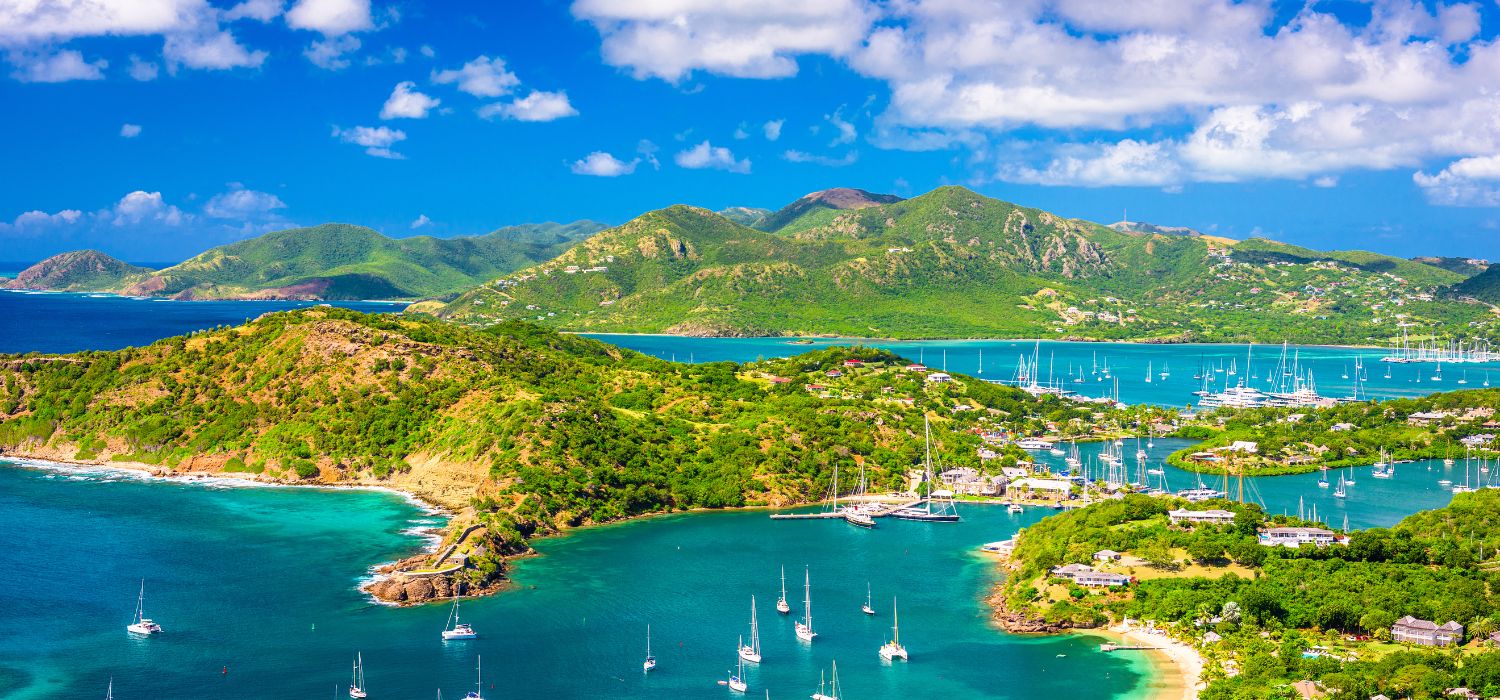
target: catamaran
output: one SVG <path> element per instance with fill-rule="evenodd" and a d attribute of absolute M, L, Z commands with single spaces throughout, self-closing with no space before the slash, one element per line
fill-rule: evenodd
<path fill-rule="evenodd" d="M 893 616 L 892 639 L 880 647 L 879 652 L 880 657 L 886 661 L 891 661 L 898 658 L 904 661 L 909 660 L 907 649 L 899 641 L 899 620 L 896 600 L 893 596 Z"/>
<path fill-rule="evenodd" d="M 478 635 L 470 624 L 459 622 L 458 613 L 458 601 L 456 598 L 450 614 L 448 625 L 442 633 L 443 641 L 476 639 Z"/>
<path fill-rule="evenodd" d="M 831 687 L 826 688 L 827 692 L 825 692 L 825 686 L 822 675 L 820 673 L 820 687 L 819 691 L 811 696 L 812 700 L 839 700 L 840 688 L 837 674 L 836 661 L 832 662 L 832 682 Z"/>
<path fill-rule="evenodd" d="M 649 672 L 655 669 L 657 665 L 657 661 L 651 651 L 650 638 L 650 627 L 648 623 L 646 630 L 646 655 L 643 664 L 643 672 Z"/>
<path fill-rule="evenodd" d="M 751 640 L 749 645 L 741 645 L 738 651 L 740 658 L 751 663 L 760 663 L 762 659 L 758 630 L 755 599 L 752 594 L 751 601 L 750 632 Z"/>
<path fill-rule="evenodd" d="M 484 700 L 482 696 L 482 657 L 476 656 L 476 690 L 466 694 L 464 700 Z"/>
<path fill-rule="evenodd" d="M 867 615 L 876 615 L 875 611 L 872 606 L 872 602 L 871 591 L 869 583 L 867 581 L 867 599 L 861 607 L 862 612 Z"/>
<path fill-rule="evenodd" d="M 748 686 L 744 679 L 744 662 L 743 653 L 742 651 L 737 661 L 737 668 L 736 672 L 730 675 L 726 683 L 725 683 L 732 692 L 744 693 L 748 690 Z M 739 648 L 743 651 L 743 637 L 740 637 Z"/>
<path fill-rule="evenodd" d="M 366 687 L 361 655 L 357 653 L 352 669 L 351 684 L 348 692 L 349 698 L 361 699 L 367 697 Z"/>
<path fill-rule="evenodd" d="M 776 607 L 777 611 L 782 614 L 789 614 L 790 608 L 786 598 L 785 578 L 784 565 L 781 568 L 781 594 L 777 602 Z"/>
<path fill-rule="evenodd" d="M 805 642 L 812 642 L 817 635 L 813 630 L 812 625 L 812 621 L 810 597 L 810 567 L 805 573 L 805 588 L 804 611 L 804 618 L 795 623 L 795 634 L 798 639 Z"/>
<path fill-rule="evenodd" d="M 143 616 L 144 579 L 142 579 L 133 622 L 126 626 L 129 633 L 148 636 L 162 632 L 161 626 L 152 620 Z"/>

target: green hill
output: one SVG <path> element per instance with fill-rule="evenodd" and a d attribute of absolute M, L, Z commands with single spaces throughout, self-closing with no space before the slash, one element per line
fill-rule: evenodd
<path fill-rule="evenodd" d="M 482 236 L 449 238 L 428 237 L 390 238 L 368 228 L 344 224 L 331 224 L 278 231 L 212 249 L 159 272 L 133 267 L 89 250 L 55 256 L 23 273 L 12 285 L 31 288 L 106 291 L 184 299 L 274 298 L 325 299 L 405 299 L 449 295 L 502 274 L 552 257 L 604 226 L 582 220 L 571 224 L 545 223 L 503 228 Z"/>
<path fill-rule="evenodd" d="M 19 289 L 38 289 L 79 292 L 118 289 L 128 281 L 150 274 L 150 269 L 129 264 L 93 249 L 67 252 L 50 257 L 20 272 L 15 279 L 6 281 L 4 287 Z"/>
<path fill-rule="evenodd" d="M 1466 297 L 1473 298 L 1488 304 L 1500 304 L 1500 264 L 1493 264 L 1481 272 L 1448 288 L 1445 292 L 1454 297 Z"/>
<path fill-rule="evenodd" d="M 1038 337 L 1116 339 L 1374 342 L 1397 335 L 1393 310 L 1411 321 L 1448 332 L 1487 319 L 1484 307 L 1432 298 L 1432 291 L 1463 279 L 1456 273 L 1403 259 L 1357 251 L 1325 253 L 1260 239 L 1238 242 L 1217 237 L 1123 232 L 978 195 L 962 187 L 944 187 L 911 199 L 876 203 L 868 193 L 831 196 L 817 192 L 775 213 L 753 229 L 706 210 L 681 205 L 656 211 L 601 233 L 556 258 L 477 287 L 445 305 L 425 304 L 419 309 L 475 325 L 524 318 L 578 331 L 661 332 L 701 335 L 832 334 L 861 337 Z"/>

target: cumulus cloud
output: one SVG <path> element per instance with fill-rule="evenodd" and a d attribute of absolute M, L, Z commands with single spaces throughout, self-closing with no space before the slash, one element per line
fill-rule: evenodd
<path fill-rule="evenodd" d="M 877 14 L 872 4 L 861 0 L 577 0 L 571 9 L 575 17 L 590 22 L 601 33 L 603 59 L 611 65 L 628 69 L 636 78 L 659 78 L 676 83 L 698 70 L 730 76 L 764 78 L 792 76 L 797 72 L 797 56 L 809 54 L 844 56 L 856 50 Z"/>
<path fill-rule="evenodd" d="M 273 194 L 244 188 L 237 183 L 231 183 L 229 190 L 214 196 L 203 207 L 204 214 L 210 217 L 221 219 L 232 219 L 244 221 L 256 221 L 274 217 L 277 210 L 286 208 L 285 202 Z"/>
<path fill-rule="evenodd" d="M 842 117 L 843 105 L 829 115 L 825 115 L 825 119 L 834 127 L 836 134 L 829 146 L 837 146 L 852 143 L 856 140 L 858 133 L 856 128 L 853 124 Z"/>
<path fill-rule="evenodd" d="M 130 61 L 128 69 L 129 76 L 138 81 L 148 81 L 155 80 L 159 74 L 159 67 L 157 63 L 144 60 L 133 54 L 129 57 Z"/>
<path fill-rule="evenodd" d="M 108 66 L 108 62 L 102 59 L 88 62 L 78 50 L 62 50 L 55 53 L 40 55 L 27 55 L 23 53 L 12 53 L 8 58 L 15 67 L 11 77 L 23 82 L 50 83 L 65 82 L 75 80 L 99 80 L 104 78 L 103 70 Z"/>
<path fill-rule="evenodd" d="M 348 55 L 360 49 L 362 44 L 360 39 L 352 35 L 343 35 L 311 42 L 303 51 L 304 56 L 313 64 L 326 70 L 341 70 L 351 65 L 351 61 Z"/>
<path fill-rule="evenodd" d="M 25 212 L 19 215 L 10 223 L 0 222 L 0 232 L 9 228 L 21 229 L 28 228 L 39 228 L 54 225 L 65 225 L 77 223 L 84 215 L 80 210 L 67 209 L 52 213 L 39 210 L 33 210 Z"/>
<path fill-rule="evenodd" d="M 834 157 L 825 155 L 813 154 L 794 149 L 783 152 L 783 158 L 790 162 L 799 163 L 809 163 L 832 167 L 841 167 L 854 164 L 858 159 L 858 151 L 851 151 L 840 157 Z"/>
<path fill-rule="evenodd" d="M 124 138 L 133 138 L 139 135 L 142 131 L 142 127 L 136 124 L 126 123 L 121 126 L 120 132 L 120 136 Z"/>
<path fill-rule="evenodd" d="M 163 55 L 170 71 L 179 66 L 187 68 L 221 70 L 237 68 L 256 68 L 262 65 L 268 56 L 267 51 L 247 49 L 228 30 L 204 34 L 190 33 L 167 35 L 163 49 Z"/>
<path fill-rule="evenodd" d="M 415 83 L 411 81 L 405 81 L 397 84 L 382 108 L 380 115 L 382 119 L 410 118 L 421 119 L 427 116 L 428 112 L 440 104 L 440 100 L 431 97 L 415 90 Z"/>
<path fill-rule="evenodd" d="M 1493 207 L 1500 206 L 1500 154 L 1459 159 L 1432 176 L 1420 171 L 1413 174 L 1413 181 L 1423 192 L 1428 201 L 1434 204 L 1450 206 L 1478 206 Z"/>
<path fill-rule="evenodd" d="M 411 222 L 409 227 L 414 230 L 429 226 L 432 224 L 432 220 L 424 214 L 420 214 L 417 218 Z"/>
<path fill-rule="evenodd" d="M 1007 163 L 1001 166 L 997 177 L 1010 182 L 1046 185 L 1078 185 L 1092 187 L 1125 185 L 1146 186 L 1169 186 L 1180 182 L 1179 166 L 1175 160 L 1175 155 L 1166 144 L 1150 143 L 1127 139 L 1118 143 L 1073 146 L 1040 167 L 1014 163 Z"/>
<path fill-rule="evenodd" d="M 150 2 L 135 0 L 8 0 L 0 3 L 0 44 L 20 44 L 42 41 L 65 40 L 78 37 L 109 35 L 154 35 L 195 28 L 212 9 L 205 0 L 154 0 Z"/>
<path fill-rule="evenodd" d="M 479 110 L 479 116 L 486 118 L 500 117 L 527 122 L 546 122 L 578 115 L 577 110 L 571 105 L 565 92 L 532 91 L 528 96 L 506 103 L 499 103 L 487 105 Z"/>
<path fill-rule="evenodd" d="M 762 128 L 765 138 L 770 141 L 777 141 L 780 137 L 785 120 L 783 119 L 778 119 L 765 122 Z"/>
<path fill-rule="evenodd" d="M 153 223 L 169 226 L 180 226 L 188 217 L 178 207 L 164 202 L 161 192 L 149 192 L 138 190 L 127 194 L 116 203 L 113 208 L 102 213 L 115 226 L 137 225 L 144 223 Z"/>
<path fill-rule="evenodd" d="M 635 158 L 628 162 L 622 161 L 607 152 L 596 151 L 591 153 L 584 158 L 573 162 L 569 169 L 575 174 L 603 177 L 614 177 L 632 174 L 642 158 Z"/>
<path fill-rule="evenodd" d="M 747 158 L 738 160 L 727 147 L 714 147 L 706 140 L 697 145 L 677 153 L 673 160 L 681 167 L 691 169 L 717 169 L 735 173 L 748 174 L 751 170 L 751 161 Z"/>
<path fill-rule="evenodd" d="M 438 84 L 456 84 L 459 90 L 478 97 L 499 97 L 507 94 L 521 82 L 515 74 L 507 70 L 504 59 L 480 56 L 459 68 L 432 72 L 431 81 Z"/>
<path fill-rule="evenodd" d="M 284 0 L 245 0 L 227 10 L 223 15 L 225 20 L 232 21 L 247 19 L 263 22 L 268 22 L 281 15 L 284 7 Z"/>
<path fill-rule="evenodd" d="M 374 28 L 374 24 L 369 0 L 299 0 L 286 12 L 285 19 L 287 25 L 293 28 L 316 31 L 330 37 Z"/>
<path fill-rule="evenodd" d="M 349 129 L 345 129 L 335 126 L 331 135 L 343 142 L 364 147 L 366 154 L 376 157 L 399 160 L 406 158 L 402 154 L 392 151 L 391 146 L 407 138 L 404 131 L 383 126 L 378 127 L 358 126 Z"/>

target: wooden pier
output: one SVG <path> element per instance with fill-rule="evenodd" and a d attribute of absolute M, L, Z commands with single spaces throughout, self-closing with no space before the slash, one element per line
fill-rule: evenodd
<path fill-rule="evenodd" d="M 814 519 L 843 519 L 844 513 L 836 511 L 825 511 L 813 513 L 775 513 L 770 515 L 771 519 L 793 520 Z M 923 503 L 927 499 L 917 499 L 912 501 L 893 504 L 888 504 L 880 510 L 869 513 L 871 517 L 878 518 L 887 516 L 894 512 L 903 508 L 914 507 Z"/>
<path fill-rule="evenodd" d="M 1100 651 L 1105 652 L 1121 651 L 1140 650 L 1159 650 L 1159 647 L 1144 645 L 1128 645 L 1109 643 L 1100 644 Z"/>

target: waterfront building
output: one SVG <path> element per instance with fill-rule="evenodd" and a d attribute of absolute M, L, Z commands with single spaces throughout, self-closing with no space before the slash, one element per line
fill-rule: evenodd
<path fill-rule="evenodd" d="M 1304 544 L 1312 544 L 1319 547 L 1327 546 L 1336 542 L 1336 533 L 1326 529 L 1313 527 L 1275 527 L 1260 532 L 1259 543 L 1265 546 L 1282 546 L 1294 548 L 1299 547 Z"/>
<path fill-rule="evenodd" d="M 1168 514 L 1170 520 L 1173 524 L 1192 523 L 1233 524 L 1235 517 L 1233 512 L 1221 509 L 1215 509 L 1196 511 L 1184 509 L 1170 510 Z"/>

